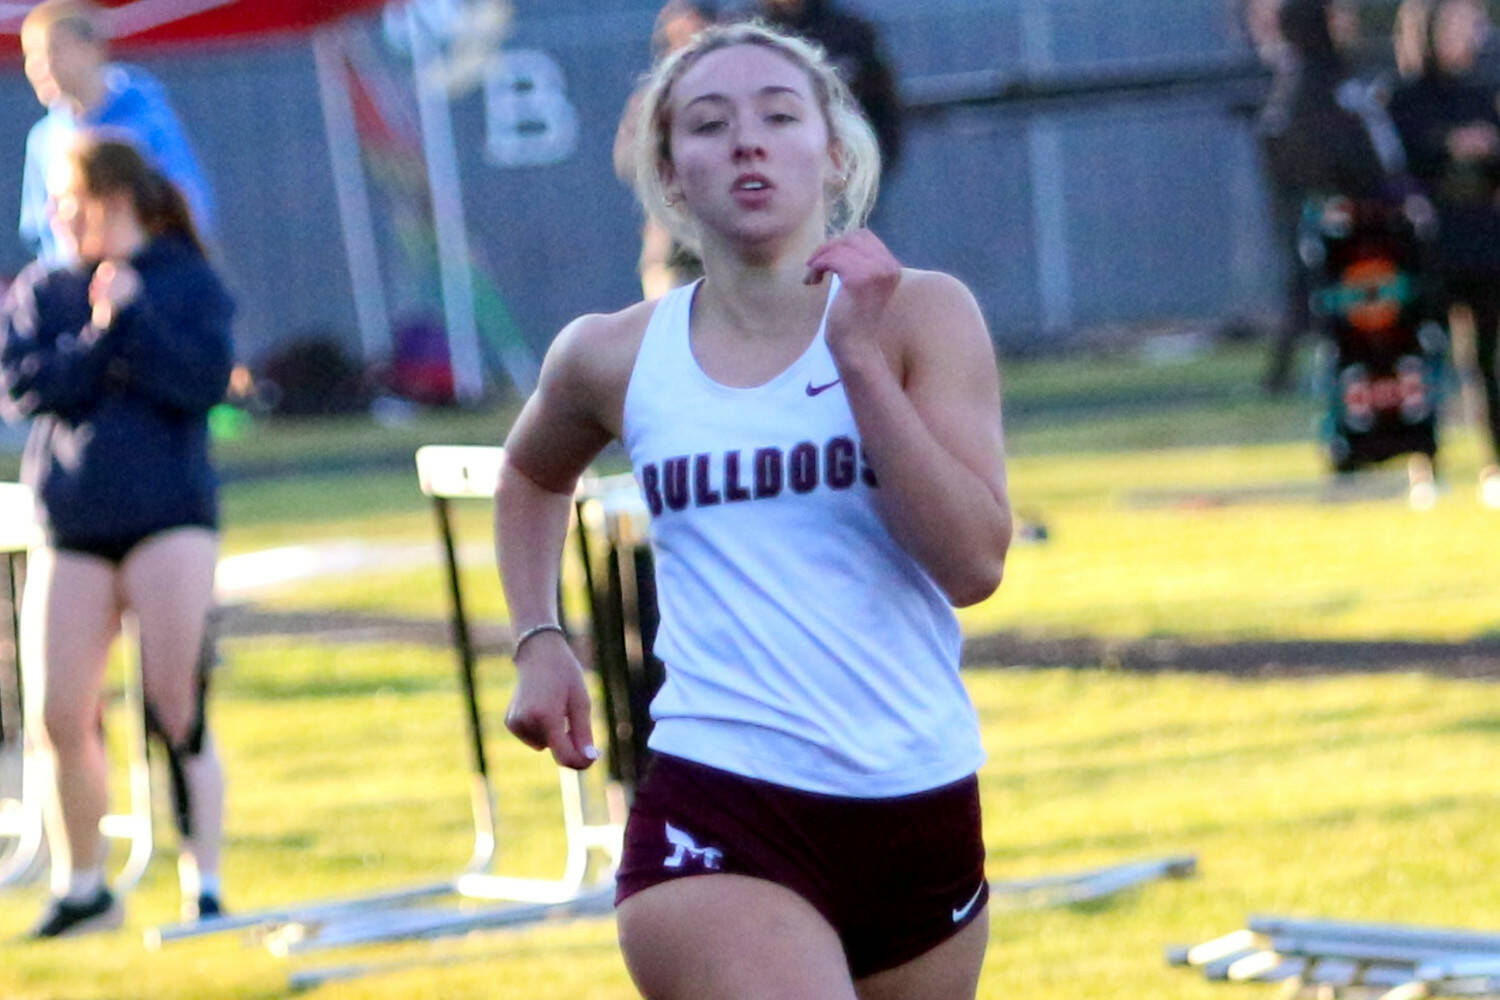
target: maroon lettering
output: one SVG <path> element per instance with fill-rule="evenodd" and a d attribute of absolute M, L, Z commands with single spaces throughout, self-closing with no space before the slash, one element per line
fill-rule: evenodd
<path fill-rule="evenodd" d="M 740 483 L 740 452 L 732 451 L 725 454 L 725 468 L 724 499 L 729 502 L 737 502 L 750 499 L 751 493 Z"/>
<path fill-rule="evenodd" d="M 774 447 L 766 447 L 755 450 L 753 461 L 754 499 L 764 499 L 774 497 L 780 494 L 783 486 L 783 467 L 781 450 Z"/>
<path fill-rule="evenodd" d="M 856 478 L 856 449 L 853 441 L 847 437 L 839 436 L 830 440 L 825 447 L 825 480 L 830 488 L 843 490 L 852 487 Z"/>
<path fill-rule="evenodd" d="M 675 456 L 659 462 L 644 462 L 639 471 L 641 491 L 653 518 L 668 510 L 675 511 L 777 497 L 788 487 L 797 494 L 812 494 L 821 484 L 832 490 L 847 490 L 862 482 L 873 489 L 879 485 L 865 450 L 850 435 L 837 435 L 821 446 L 811 441 L 798 442 L 788 453 L 775 446 L 756 448 L 753 452 L 733 451 Z M 716 481 L 717 465 L 722 464 L 722 481 Z M 745 454 L 749 455 L 749 469 L 743 468 Z"/>
<path fill-rule="evenodd" d="M 655 463 L 648 463 L 643 466 L 640 479 L 643 492 L 649 511 L 653 517 L 659 516 L 663 510 L 663 504 L 660 489 L 660 473 Z"/>
<path fill-rule="evenodd" d="M 810 492 L 818 486 L 818 471 L 819 459 L 817 446 L 810 442 L 801 442 L 792 449 L 788 462 L 788 480 L 793 491 L 802 494 Z"/>
<path fill-rule="evenodd" d="M 719 492 L 713 489 L 710 480 L 710 464 L 712 456 L 704 452 L 694 457 L 694 503 L 697 508 L 719 504 L 722 498 Z"/>
<path fill-rule="evenodd" d="M 680 456 L 667 459 L 663 464 L 663 493 L 666 506 L 673 510 L 678 511 L 686 509 L 690 501 L 688 482 L 688 456 Z"/>

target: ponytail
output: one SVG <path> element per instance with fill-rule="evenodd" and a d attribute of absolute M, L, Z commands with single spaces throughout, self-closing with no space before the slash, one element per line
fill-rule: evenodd
<path fill-rule="evenodd" d="M 147 197 L 137 206 L 146 230 L 154 235 L 174 235 L 191 244 L 200 254 L 207 256 L 206 248 L 193 220 L 191 210 L 182 191 L 160 172 L 148 168 L 148 175 L 145 179 Z"/>

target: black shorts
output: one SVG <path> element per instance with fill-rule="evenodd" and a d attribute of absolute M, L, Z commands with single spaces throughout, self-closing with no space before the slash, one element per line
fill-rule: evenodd
<path fill-rule="evenodd" d="M 165 531 L 189 527 L 201 528 L 211 531 L 218 530 L 215 524 L 199 520 L 190 520 L 134 534 L 105 538 L 81 539 L 54 537 L 50 544 L 55 550 L 98 558 L 118 567 L 139 544 Z"/>
<path fill-rule="evenodd" d="M 948 939 L 982 912 L 988 898 L 977 779 L 973 776 L 933 790 L 895 798 L 848 798 L 795 790 L 666 755 L 656 755 L 636 794 L 626 829 L 622 862 L 617 877 L 617 904 L 639 891 L 681 877 L 719 872 L 763 878 L 793 890 L 814 906 L 838 933 L 855 980 L 906 963 Z"/>

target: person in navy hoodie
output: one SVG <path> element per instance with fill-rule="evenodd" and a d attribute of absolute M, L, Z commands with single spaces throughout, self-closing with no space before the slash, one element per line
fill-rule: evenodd
<path fill-rule="evenodd" d="M 25 73 L 36 97 L 48 112 L 27 134 L 19 229 L 28 250 L 54 268 L 74 263 L 75 247 L 57 236 L 51 223 L 47 183 L 55 162 L 65 158 L 71 142 L 81 128 L 110 128 L 136 145 L 151 166 L 163 173 L 184 194 L 199 236 L 213 243 L 214 201 L 210 184 L 160 83 L 142 67 L 111 62 L 105 12 L 91 0 L 45 0 L 26 14 L 21 30 Z M 183 917 L 187 919 L 216 915 L 221 911 L 218 867 L 224 794 L 223 769 L 213 739 L 207 736 L 202 753 L 185 761 L 166 751 L 176 821 L 182 844 L 179 867 Z M 201 658 L 200 698 L 206 697 L 210 672 L 216 661 L 216 642 L 210 629 Z M 155 741 L 166 743 L 154 715 L 147 713 L 148 733 Z"/>
<path fill-rule="evenodd" d="M 206 258 L 185 199 L 129 142 L 85 132 L 50 180 L 54 224 L 80 263 L 57 269 L 39 260 L 17 276 L 0 308 L 0 402 L 8 417 L 32 420 L 21 475 L 35 492 L 46 542 L 32 554 L 22 606 L 28 724 L 54 765 L 57 797 L 46 822 L 53 863 L 53 899 L 32 934 L 44 938 L 118 926 L 123 912 L 103 877 L 104 846 L 98 826 L 107 804 L 107 770 L 98 719 L 107 654 L 126 612 L 137 620 L 145 698 L 176 755 L 189 760 L 203 751 L 204 731 L 198 704 L 198 659 L 211 602 L 217 551 L 217 483 L 210 461 L 207 413 L 225 394 L 231 367 L 231 299 Z"/>

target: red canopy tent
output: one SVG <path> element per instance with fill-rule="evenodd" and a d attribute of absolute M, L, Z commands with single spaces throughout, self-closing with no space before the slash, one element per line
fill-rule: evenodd
<path fill-rule="evenodd" d="M 112 9 L 114 45 L 122 49 L 189 41 L 216 41 L 301 32 L 361 10 L 381 6 L 386 0 L 100 0 L 102 6 Z M 37 3 L 24 0 L 0 0 L 0 44 L 10 55 L 19 51 L 16 35 L 27 11 Z"/>

